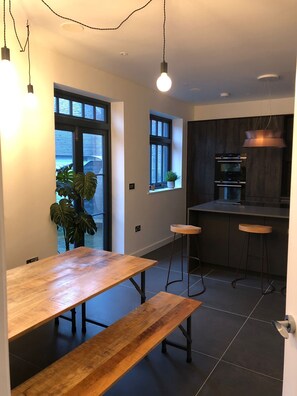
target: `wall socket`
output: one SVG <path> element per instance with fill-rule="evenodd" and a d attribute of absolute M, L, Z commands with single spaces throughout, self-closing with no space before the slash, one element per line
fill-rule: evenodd
<path fill-rule="evenodd" d="M 137 232 L 141 231 L 141 225 L 137 225 L 136 227 L 135 225 L 135 232 Z"/>
<path fill-rule="evenodd" d="M 26 260 L 26 264 L 28 264 L 39 260 L 39 259 L 37 256 Z"/>

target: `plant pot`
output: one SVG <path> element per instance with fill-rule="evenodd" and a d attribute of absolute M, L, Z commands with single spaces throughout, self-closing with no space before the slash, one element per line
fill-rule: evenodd
<path fill-rule="evenodd" d="M 174 188 L 175 186 L 175 181 L 167 181 L 167 187 L 170 188 Z"/>

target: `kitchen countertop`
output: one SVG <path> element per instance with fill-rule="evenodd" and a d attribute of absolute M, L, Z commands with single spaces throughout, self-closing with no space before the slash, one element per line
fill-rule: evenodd
<path fill-rule="evenodd" d="M 189 211 L 197 211 L 206 212 L 221 213 L 241 215 L 259 216 L 266 217 L 278 218 L 289 219 L 289 209 L 287 208 L 272 207 L 264 206 L 255 206 L 236 204 L 227 204 L 221 203 L 217 201 L 212 201 L 198 205 L 188 208 Z"/>

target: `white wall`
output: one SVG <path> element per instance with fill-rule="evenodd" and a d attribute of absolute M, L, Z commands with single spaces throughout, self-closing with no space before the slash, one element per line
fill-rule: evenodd
<path fill-rule="evenodd" d="M 248 117 L 275 114 L 275 115 L 288 114 L 293 114 L 294 110 L 294 97 L 288 98 L 274 99 L 268 100 L 258 101 L 252 101 L 228 103 L 195 106 L 194 115 L 194 120 L 222 119 L 225 118 Z"/>
<path fill-rule="evenodd" d="M 32 60 L 32 82 L 40 105 L 35 112 L 24 111 L 20 126 L 14 133 L 2 136 L 4 197 L 7 264 L 8 268 L 23 264 L 30 258 L 38 255 L 39 259 L 56 253 L 56 240 L 55 227 L 49 220 L 49 206 L 55 199 L 55 155 L 53 94 L 54 84 L 63 87 L 68 87 L 77 92 L 109 100 L 112 104 L 112 157 L 113 249 L 123 253 L 141 254 L 158 247 L 161 240 L 165 243 L 170 235 L 169 226 L 171 222 L 182 222 L 186 220 L 185 199 L 185 182 L 183 188 L 154 195 L 148 194 L 149 176 L 149 112 L 153 110 L 181 119 L 184 125 L 184 154 L 186 145 L 186 122 L 193 117 L 193 106 L 172 99 L 168 96 L 146 88 L 52 52 L 45 49 L 33 42 L 31 46 Z M 27 84 L 27 70 L 26 57 L 14 56 L 17 48 L 11 48 L 11 55 L 16 64 L 24 91 Z M 134 227 L 140 223 L 143 231 L 135 233 Z M 135 190 L 129 190 L 127 185 L 131 182 L 135 183 Z M 183 162 L 185 172 L 186 159 L 184 155 Z"/>

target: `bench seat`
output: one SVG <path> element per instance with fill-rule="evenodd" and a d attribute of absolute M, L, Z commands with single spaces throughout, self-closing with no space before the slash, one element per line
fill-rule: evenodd
<path fill-rule="evenodd" d="M 190 320 L 191 315 L 202 303 L 198 301 L 164 292 L 160 292 L 124 317 L 113 324 L 106 329 L 82 344 L 37 374 L 12 390 L 11 396 L 69 395 L 94 396 L 102 395 L 125 374 L 148 354 L 155 347 L 163 341 L 163 351 L 166 351 L 164 339 L 186 319 Z"/>

